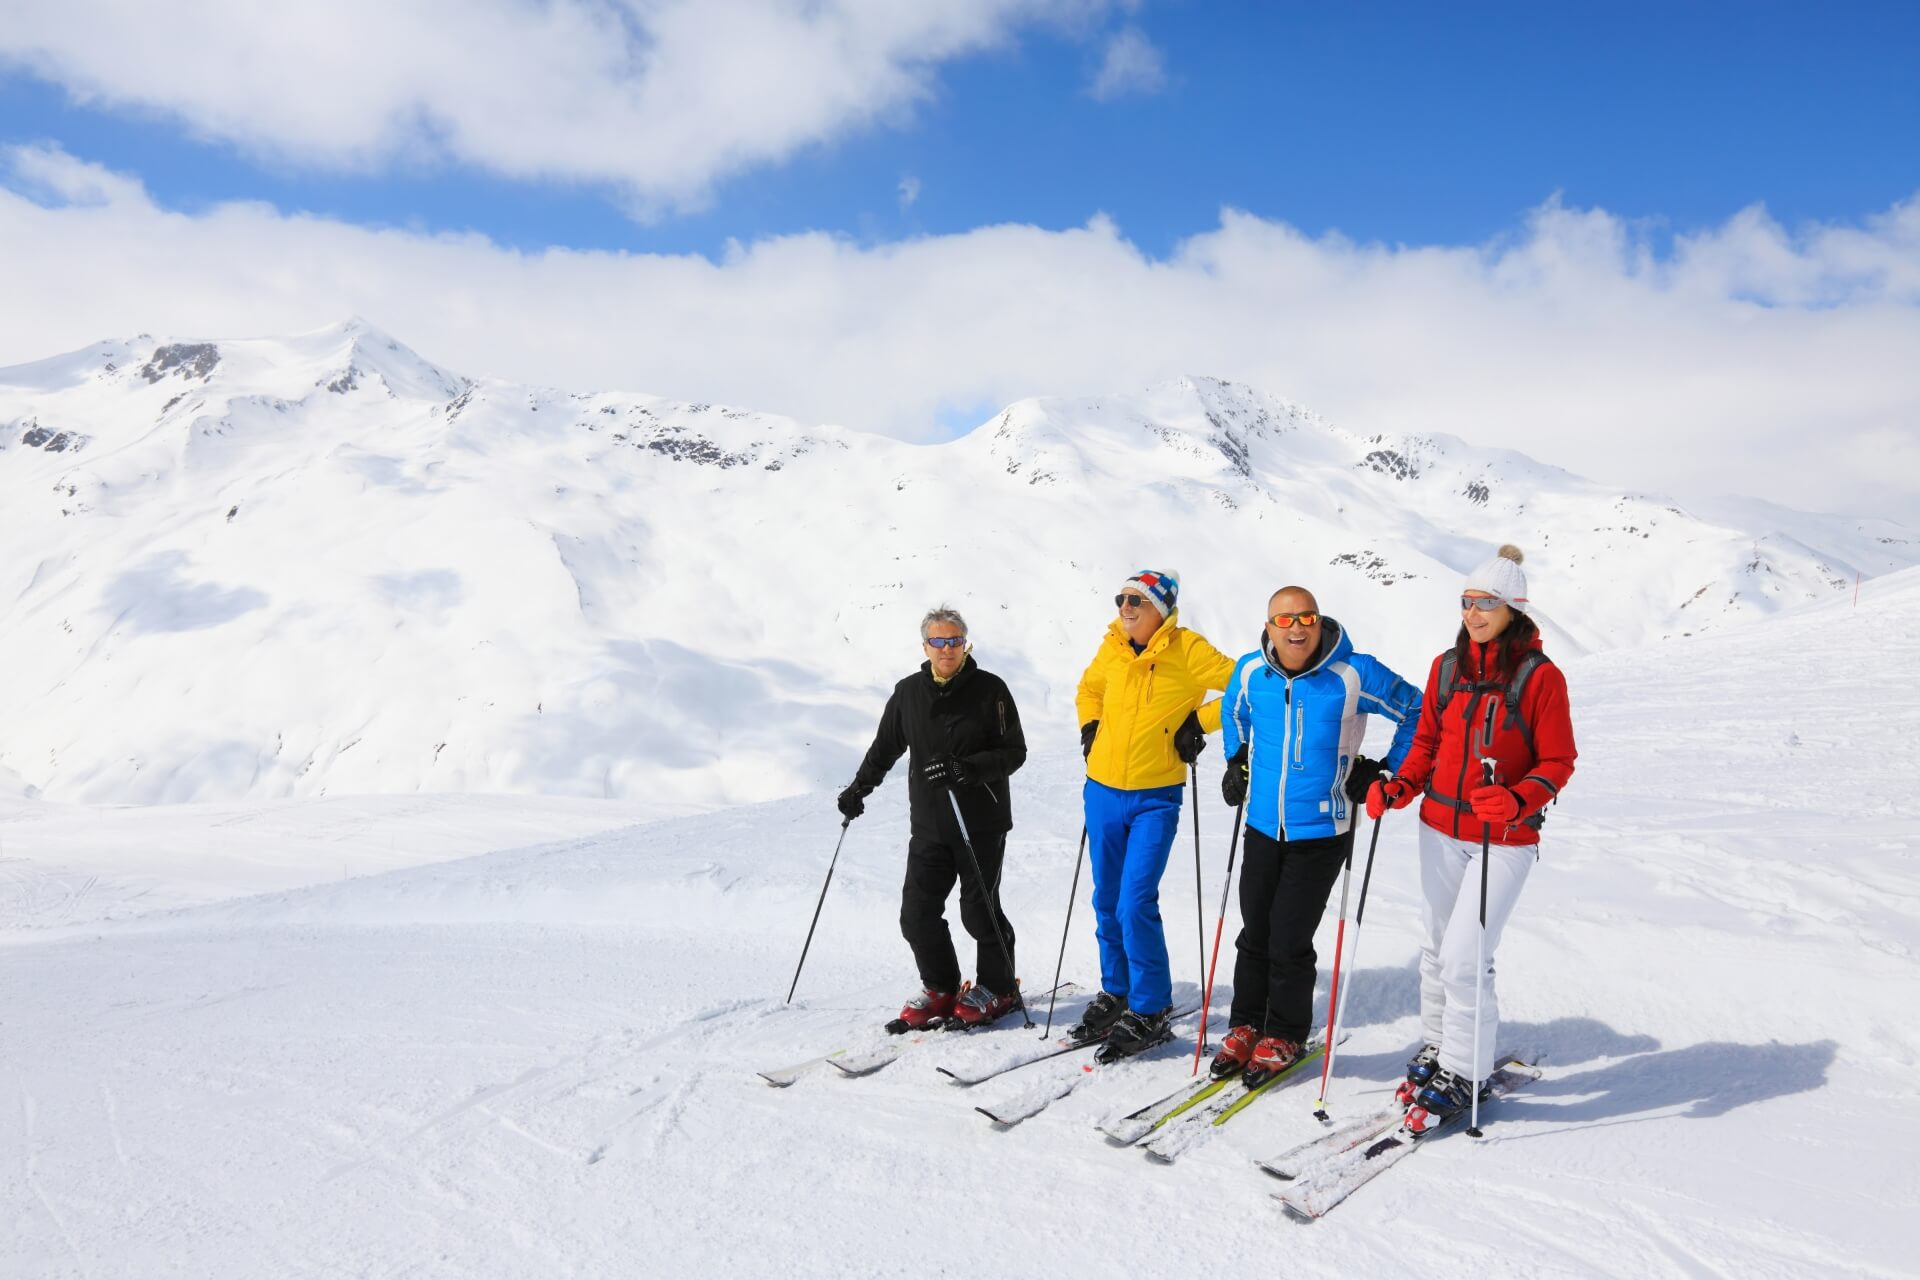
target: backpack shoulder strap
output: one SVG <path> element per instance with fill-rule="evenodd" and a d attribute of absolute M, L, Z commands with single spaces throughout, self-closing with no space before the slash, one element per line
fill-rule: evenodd
<path fill-rule="evenodd" d="M 1529 752 L 1535 751 L 1531 727 L 1520 713 L 1520 704 L 1526 685 L 1535 671 L 1541 666 L 1550 664 L 1550 659 L 1540 650 L 1531 650 L 1520 659 L 1513 676 L 1506 686 L 1503 698 L 1507 710 L 1506 723 L 1508 727 L 1517 728 L 1526 741 Z"/>
<path fill-rule="evenodd" d="M 1436 713 L 1444 713 L 1452 697 L 1457 669 L 1457 653 L 1450 649 L 1441 656 L 1437 681 L 1438 697 Z"/>

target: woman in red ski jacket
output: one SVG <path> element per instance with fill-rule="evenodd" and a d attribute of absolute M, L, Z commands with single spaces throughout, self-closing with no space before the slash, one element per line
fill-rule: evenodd
<path fill-rule="evenodd" d="M 1544 652 L 1538 627 L 1531 619 L 1521 552 L 1509 544 L 1467 576 L 1461 599 L 1462 623 L 1453 648 L 1436 657 L 1429 673 L 1412 747 L 1395 776 L 1372 785 L 1366 809 L 1376 821 L 1388 807 L 1402 808 L 1421 796 L 1420 850 L 1424 932 L 1421 956 L 1421 1013 L 1426 1044 L 1410 1063 L 1400 1098 L 1410 1104 L 1409 1125 L 1418 1129 L 1470 1107 L 1474 1086 L 1493 1074 L 1498 1018 L 1492 960 L 1502 930 L 1535 862 L 1543 813 L 1572 777 L 1576 755 L 1566 681 Z M 1486 847 L 1484 948 L 1480 936 L 1482 843 Z"/>

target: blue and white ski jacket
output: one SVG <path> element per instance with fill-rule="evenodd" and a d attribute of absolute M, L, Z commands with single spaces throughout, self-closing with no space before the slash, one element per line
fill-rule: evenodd
<path fill-rule="evenodd" d="M 1382 714 L 1398 725 L 1384 765 L 1396 770 L 1410 749 L 1419 719 L 1421 692 L 1370 655 L 1355 653 L 1350 638 L 1334 619 L 1323 616 L 1321 654 L 1307 670 L 1291 677 L 1280 665 L 1264 632 L 1260 649 L 1239 658 L 1224 694 L 1223 749 L 1230 758 L 1249 743 L 1246 825 L 1275 839 L 1295 840 L 1336 835 L 1351 829 L 1352 809 L 1343 787 L 1364 739 L 1368 714 Z"/>

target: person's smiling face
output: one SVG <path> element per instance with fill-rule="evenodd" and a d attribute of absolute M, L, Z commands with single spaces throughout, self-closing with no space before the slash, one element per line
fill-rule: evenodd
<path fill-rule="evenodd" d="M 1150 641 L 1163 622 L 1163 618 L 1158 609 L 1148 598 L 1132 589 L 1121 592 L 1118 603 L 1118 615 L 1123 628 L 1134 643 L 1143 645 Z"/>
<path fill-rule="evenodd" d="M 1285 588 L 1270 597 L 1267 633 L 1281 667 L 1290 672 L 1300 672 L 1310 664 L 1319 647 L 1321 636 L 1321 621 L 1316 600 L 1311 593 L 1299 588 Z"/>
<path fill-rule="evenodd" d="M 1467 590 L 1462 593 L 1463 624 L 1471 641 L 1482 644 L 1495 639 L 1508 627 L 1513 616 L 1511 607 L 1501 601 L 1490 611 L 1468 605 L 1467 601 L 1492 601 L 1498 599 L 1490 593 L 1478 590 Z"/>

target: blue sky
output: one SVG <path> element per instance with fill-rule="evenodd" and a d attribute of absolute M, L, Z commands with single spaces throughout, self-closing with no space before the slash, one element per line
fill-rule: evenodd
<path fill-rule="evenodd" d="M 622 389 L 765 410 L 918 440 L 945 439 L 1025 396 L 1107 394 L 1193 373 L 1250 382 L 1361 432 L 1442 432 L 1527 453 L 1634 492 L 1754 494 L 1797 507 L 1920 516 L 1920 3 L 1202 3 L 1198 0 L 408 0 L 269 7 L 246 0 L 171 0 L 165 5 L 16 5 L 0 33 L 0 366 L 139 332 L 204 337 L 299 333 L 360 315 L 456 372 L 581 389 Z"/>
<path fill-rule="evenodd" d="M 1472 243 L 1498 236 L 1549 195 L 1669 229 L 1713 224 L 1758 201 L 1786 224 L 1851 218 L 1887 207 L 1920 187 L 1920 5 L 1763 3 L 1356 5 L 1164 2 L 1073 29 L 1026 28 L 1005 46 L 952 58 L 933 73 L 931 98 L 885 122 L 850 129 L 719 180 L 705 208 L 632 218 L 606 182 L 509 179 L 449 160 L 388 162 L 378 173 L 347 173 L 196 136 L 164 107 L 77 105 L 67 90 L 25 69 L 0 71 L 0 143 L 47 143 L 140 178 L 161 204 L 186 211 L 243 198 L 361 223 L 479 232 L 521 250 L 553 245 L 715 255 L 730 241 L 825 229 L 869 243 L 1011 222 L 1071 228 L 1105 212 L 1140 249 L 1160 257 L 1232 206 L 1303 229 L 1395 243 Z M 1164 83 L 1098 101 L 1087 90 L 1113 31 L 1131 28 L 1159 54 Z"/>

